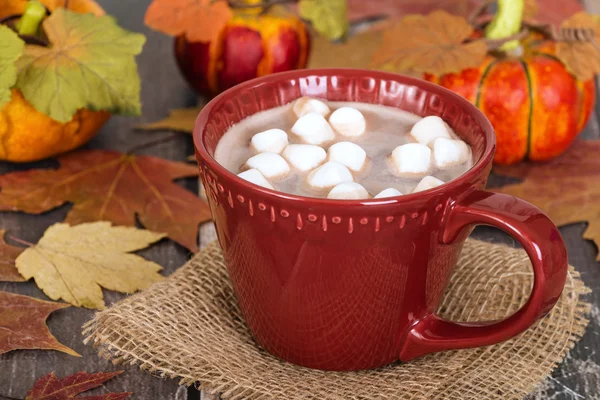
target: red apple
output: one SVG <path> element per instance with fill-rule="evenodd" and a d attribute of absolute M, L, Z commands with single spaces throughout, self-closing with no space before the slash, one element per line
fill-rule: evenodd
<path fill-rule="evenodd" d="M 244 81 L 268 74 L 302 68 L 306 67 L 310 46 L 309 35 L 303 23 L 294 15 L 272 15 L 268 14 L 258 15 L 235 15 L 224 27 L 217 40 L 210 42 L 188 42 L 184 36 L 177 37 L 175 41 L 175 53 L 178 64 L 187 81 L 199 94 L 214 95 Z"/>

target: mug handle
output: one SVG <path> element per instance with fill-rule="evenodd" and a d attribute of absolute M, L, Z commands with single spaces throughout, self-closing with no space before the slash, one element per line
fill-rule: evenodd
<path fill-rule="evenodd" d="M 565 284 L 568 267 L 567 252 L 562 238 L 557 228 L 543 212 L 525 201 L 509 195 L 476 190 L 461 200 L 449 205 L 439 240 L 444 244 L 450 244 L 454 242 L 465 227 L 480 224 L 489 225 L 503 230 L 519 241 L 531 259 L 534 273 L 534 283 L 529 299 L 525 305 L 510 317 L 500 321 L 469 323 L 450 322 L 432 313 L 427 314 L 413 325 L 402 341 L 399 357 L 401 361 L 407 361 L 434 352 L 485 346 L 504 341 L 524 331 L 540 318 L 550 311 L 558 300 Z"/>

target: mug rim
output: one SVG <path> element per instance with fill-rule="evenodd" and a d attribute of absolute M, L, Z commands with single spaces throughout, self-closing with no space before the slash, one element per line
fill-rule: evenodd
<path fill-rule="evenodd" d="M 455 189 L 477 178 L 481 173 L 493 160 L 495 150 L 496 140 L 493 126 L 483 112 L 468 100 L 444 87 L 424 80 L 400 74 L 373 70 L 349 68 L 321 68 L 317 69 L 304 69 L 275 73 L 245 81 L 224 91 L 209 101 L 200 112 L 194 124 L 193 137 L 195 152 L 210 168 L 236 184 L 266 196 L 271 196 L 283 200 L 303 203 L 309 201 L 316 205 L 331 206 L 361 206 L 390 205 L 408 203 L 420 197 L 439 195 L 447 191 Z M 296 195 L 262 187 L 239 177 L 220 164 L 208 151 L 205 145 L 203 131 L 215 106 L 227 99 L 235 97 L 239 92 L 269 83 L 313 76 L 334 76 L 338 75 L 371 78 L 383 80 L 393 80 L 405 85 L 411 85 L 419 87 L 430 93 L 435 93 L 450 97 L 473 116 L 484 132 L 485 146 L 483 153 L 471 168 L 460 176 L 434 188 L 415 193 L 404 194 L 399 196 L 376 199 L 375 198 L 355 200 L 333 199 Z"/>

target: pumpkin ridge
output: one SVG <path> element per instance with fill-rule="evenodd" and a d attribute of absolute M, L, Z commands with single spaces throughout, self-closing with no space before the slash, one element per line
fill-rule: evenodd
<path fill-rule="evenodd" d="M 490 62 L 484 71 L 482 75 L 478 84 L 477 89 L 475 103 L 476 107 L 480 107 L 481 94 L 481 90 L 484 85 L 486 79 L 491 69 L 498 63 L 498 59 L 497 59 L 492 62 Z"/>
<path fill-rule="evenodd" d="M 534 104 L 533 91 L 530 73 L 529 66 L 525 61 L 521 60 L 521 64 L 524 70 L 527 82 L 528 92 L 530 101 L 529 108 L 528 124 L 527 133 L 527 143 L 526 147 L 525 158 L 528 158 L 531 150 L 532 130 L 533 108 Z"/>

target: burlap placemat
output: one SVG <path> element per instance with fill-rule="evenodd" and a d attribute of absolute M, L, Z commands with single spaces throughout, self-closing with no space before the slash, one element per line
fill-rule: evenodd
<path fill-rule="evenodd" d="M 346 373 L 317 371 L 295 366 L 278 360 L 257 347 L 242 319 L 223 262 L 222 254 L 217 244 L 213 243 L 166 280 L 99 313 L 84 328 L 85 339 L 98 347 L 101 354 L 117 362 L 132 364 L 159 376 L 177 378 L 184 384 L 195 384 L 211 393 L 221 393 L 222 399 L 317 399 L 321 400 L 376 399 L 521 399 L 549 374 L 584 332 L 589 305 L 580 298 L 589 292 L 574 269 L 570 270 L 562 297 L 551 313 L 526 332 L 509 341 L 491 347 L 434 354 L 406 364 L 399 363 L 375 370 Z M 447 318 L 458 321 L 489 320 L 503 318 L 517 310 L 529 294 L 533 276 L 524 251 L 468 239 L 464 248 L 460 262 L 447 290 L 440 313 Z"/>

